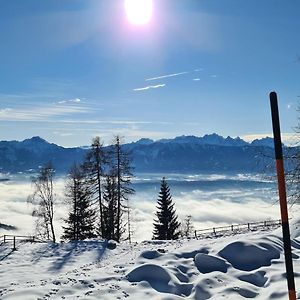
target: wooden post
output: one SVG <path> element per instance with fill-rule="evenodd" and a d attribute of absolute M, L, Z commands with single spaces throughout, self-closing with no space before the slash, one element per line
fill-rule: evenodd
<path fill-rule="evenodd" d="M 216 235 L 216 231 L 214 227 L 213 230 L 214 235 Z"/>
<path fill-rule="evenodd" d="M 248 230 L 250 230 L 250 223 L 246 224 L 248 225 Z"/>
<path fill-rule="evenodd" d="M 197 231 L 196 230 L 194 231 L 195 237 L 197 240 Z"/>
<path fill-rule="evenodd" d="M 275 154 L 278 185 L 280 207 L 281 213 L 282 226 L 284 249 L 286 270 L 289 300 L 296 300 L 296 296 L 293 266 L 290 235 L 288 214 L 286 193 L 284 169 L 282 149 L 281 137 L 279 117 L 277 95 L 275 92 L 270 92 L 270 99 L 272 118 L 274 141 Z"/>
<path fill-rule="evenodd" d="M 4 235 L 4 243 L 6 243 L 6 235 Z"/>
<path fill-rule="evenodd" d="M 235 226 L 231 225 L 231 231 L 233 231 L 234 227 Z"/>
<path fill-rule="evenodd" d="M 14 235 L 13 240 L 13 247 L 12 251 L 16 251 L 16 238 Z"/>

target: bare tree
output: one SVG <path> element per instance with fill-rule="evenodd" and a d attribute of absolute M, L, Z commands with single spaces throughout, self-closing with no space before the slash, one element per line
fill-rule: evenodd
<path fill-rule="evenodd" d="M 284 149 L 285 151 L 284 155 L 285 161 L 286 180 L 287 184 L 288 200 L 290 204 L 300 203 L 300 147 L 299 143 L 300 127 L 300 118 L 298 118 L 298 125 L 294 128 L 295 132 L 295 141 L 298 141 L 293 145 L 295 146 Z M 298 106 L 298 113 L 300 113 L 300 103 Z"/>
<path fill-rule="evenodd" d="M 181 232 L 182 236 L 188 238 L 192 236 L 194 228 L 192 220 L 192 216 L 191 215 L 187 215 L 184 220 L 181 226 Z"/>
<path fill-rule="evenodd" d="M 49 163 L 41 168 L 38 175 L 32 179 L 34 190 L 33 194 L 29 197 L 29 201 L 35 206 L 33 212 L 33 216 L 37 216 L 36 227 L 37 233 L 44 238 L 51 239 L 55 244 L 56 240 L 54 226 L 54 205 L 55 205 L 53 180 L 55 171 L 51 163 Z"/>

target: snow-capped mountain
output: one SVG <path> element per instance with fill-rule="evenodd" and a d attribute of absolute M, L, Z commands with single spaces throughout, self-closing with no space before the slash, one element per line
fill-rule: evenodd
<path fill-rule="evenodd" d="M 254 146 L 259 146 L 270 147 L 274 147 L 274 143 L 273 138 L 267 137 L 260 139 L 256 139 L 251 142 L 251 145 Z"/>
<path fill-rule="evenodd" d="M 127 150 L 132 154 L 133 164 L 136 172 L 187 172 L 191 171 L 196 172 L 241 171 L 254 172 L 264 168 L 265 164 L 264 159 L 273 155 L 272 144 L 273 140 L 270 138 L 266 138 L 248 143 L 240 138 L 223 137 L 214 133 L 206 135 L 202 137 L 190 136 L 180 136 L 173 139 L 164 139 L 156 141 L 145 138 L 140 139 L 139 141 L 122 145 Z M 81 162 L 90 147 L 85 147 L 65 148 L 49 142 L 39 137 L 34 137 L 20 142 L 18 141 L 4 141 L 0 142 L 0 171 L 5 172 L 22 172 L 30 170 L 36 170 L 47 162 L 52 161 L 58 172 L 66 172 L 74 162 Z M 265 157 L 261 153 L 266 153 Z"/>
<path fill-rule="evenodd" d="M 161 139 L 156 142 L 163 143 L 185 144 L 213 145 L 220 146 L 235 146 L 239 147 L 241 146 L 252 145 L 251 143 L 248 143 L 239 137 L 233 138 L 229 136 L 225 138 L 215 133 L 211 134 L 207 134 L 202 137 L 198 137 L 193 135 L 188 136 L 184 135 L 177 137 L 173 139 Z M 147 140 L 148 144 L 155 141 L 148 139 L 141 139 L 141 140 L 136 143 L 138 143 L 142 140 Z M 273 146 L 270 142 L 268 145 L 264 145 L 264 146 L 273 147 Z M 273 142 L 273 138 L 267 138 L 269 139 Z M 260 146 L 259 143 L 257 146 Z"/>

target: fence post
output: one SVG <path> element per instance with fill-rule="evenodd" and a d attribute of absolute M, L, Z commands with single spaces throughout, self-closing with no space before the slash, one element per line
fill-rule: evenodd
<path fill-rule="evenodd" d="M 13 240 L 13 247 L 12 251 L 16 251 L 16 238 L 14 235 Z"/>
<path fill-rule="evenodd" d="M 6 243 L 6 235 L 4 235 L 4 243 Z"/>
<path fill-rule="evenodd" d="M 197 231 L 195 230 L 194 232 L 196 240 L 197 238 L 198 240 L 197 235 Z"/>
<path fill-rule="evenodd" d="M 248 230 L 250 230 L 250 223 L 248 223 Z"/>
<path fill-rule="evenodd" d="M 233 231 L 234 226 L 232 224 L 231 227 L 231 231 Z"/>
<path fill-rule="evenodd" d="M 213 230 L 214 235 L 216 235 L 216 231 L 214 227 Z"/>

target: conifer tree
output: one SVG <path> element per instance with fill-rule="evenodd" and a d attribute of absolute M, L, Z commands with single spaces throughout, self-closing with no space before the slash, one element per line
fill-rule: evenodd
<path fill-rule="evenodd" d="M 93 139 L 90 150 L 88 152 L 84 164 L 84 172 L 86 176 L 86 182 L 88 186 L 89 190 L 93 197 L 94 202 L 98 204 L 99 218 L 99 222 L 98 233 L 102 238 L 104 234 L 104 226 L 105 228 L 103 213 L 102 189 L 102 185 L 103 177 L 105 176 L 104 172 L 105 166 L 107 162 L 107 157 L 104 151 L 103 146 L 102 140 L 98 136 Z"/>
<path fill-rule="evenodd" d="M 106 179 L 105 183 L 103 187 L 103 200 L 104 204 L 103 209 L 104 222 L 105 226 L 104 231 L 104 235 L 103 237 L 107 239 L 112 239 L 116 240 L 117 238 L 116 232 L 117 224 L 117 209 L 118 205 L 117 189 L 116 178 L 112 176 L 107 176 Z"/>
<path fill-rule="evenodd" d="M 67 201 L 70 205 L 70 210 L 68 218 L 65 221 L 67 226 L 63 227 L 64 231 L 62 238 L 66 240 L 83 240 L 87 238 L 95 237 L 94 230 L 95 213 L 90 204 L 91 198 L 91 194 L 85 183 L 85 180 L 83 172 L 81 168 L 75 165 L 71 168 L 66 187 L 66 193 Z"/>
<path fill-rule="evenodd" d="M 170 192 L 170 189 L 165 179 L 166 178 L 162 178 L 160 190 L 157 202 L 157 210 L 156 215 L 157 219 L 154 220 L 154 224 L 153 239 L 164 240 L 173 240 L 178 239 L 180 233 L 178 230 L 180 226 L 180 222 L 178 220 Z"/>
<path fill-rule="evenodd" d="M 131 241 L 130 216 L 129 201 L 129 195 L 133 194 L 134 190 L 131 186 L 131 180 L 132 176 L 130 162 L 131 162 L 129 153 L 124 150 L 121 145 L 121 141 L 120 136 L 116 136 L 110 152 L 111 172 L 112 176 L 116 177 L 117 199 L 117 209 L 116 240 L 119 241 L 121 237 L 122 233 L 122 217 L 124 210 L 127 214 L 128 241 Z"/>

